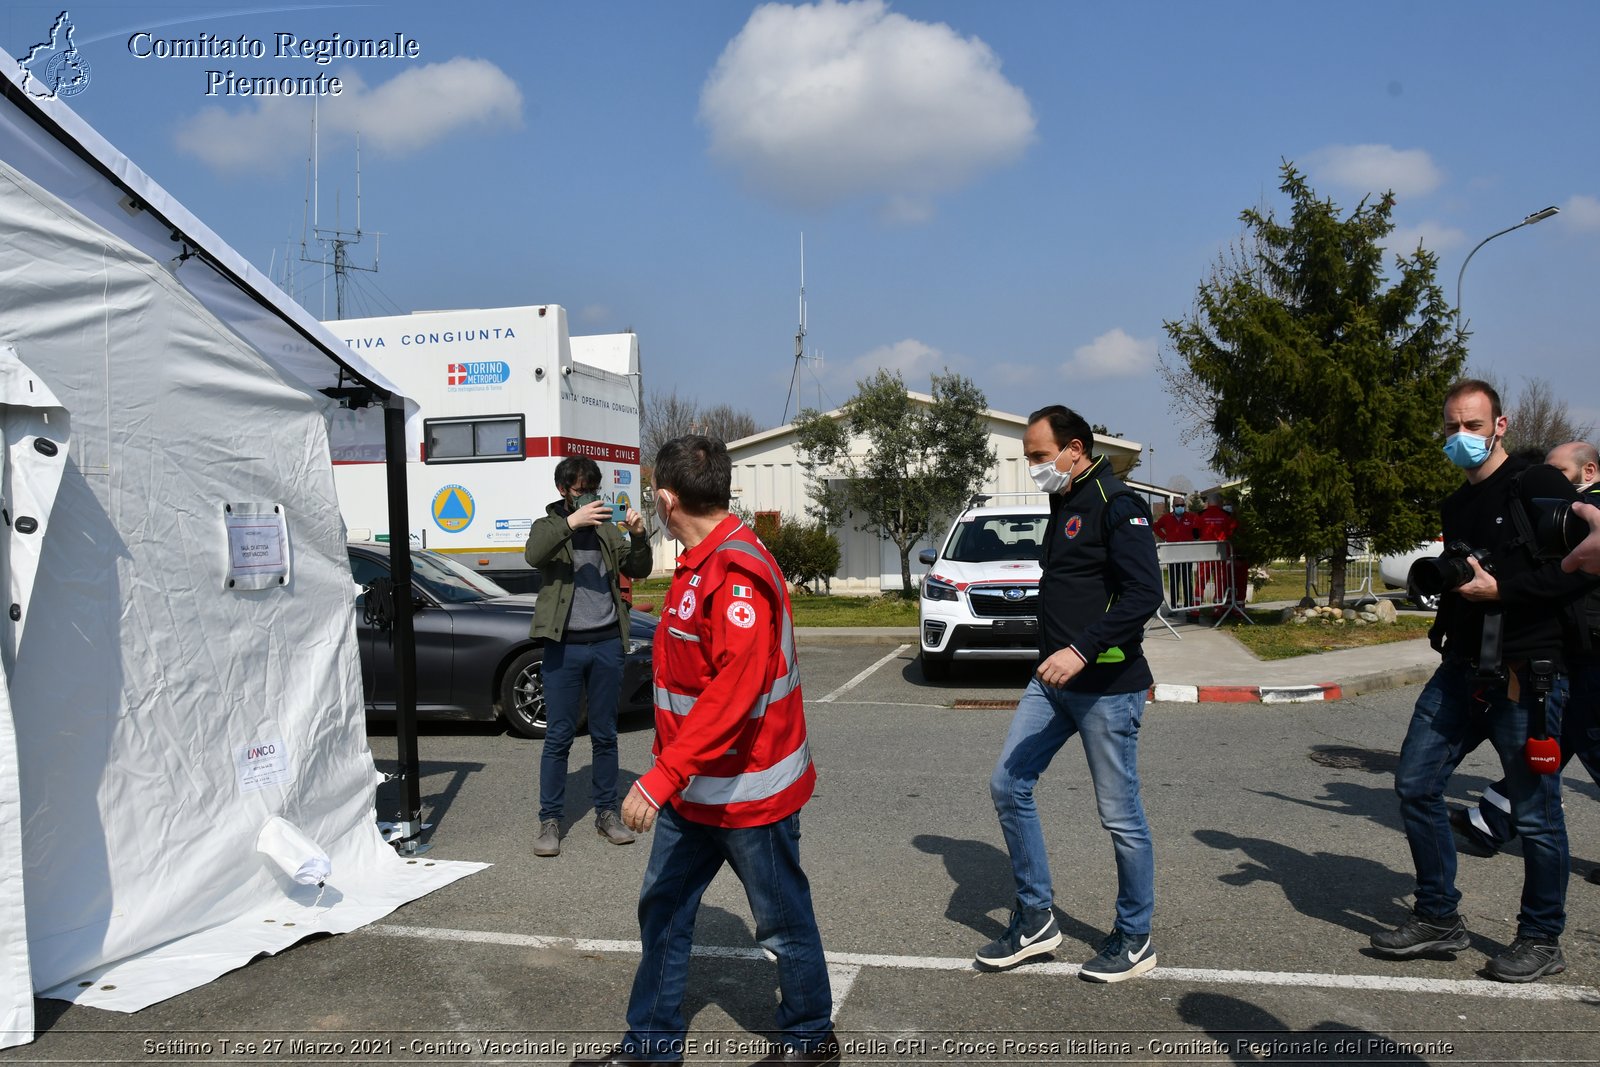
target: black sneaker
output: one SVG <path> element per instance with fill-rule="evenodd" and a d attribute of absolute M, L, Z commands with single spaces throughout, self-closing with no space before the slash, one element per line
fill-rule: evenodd
<path fill-rule="evenodd" d="M 1062 942 L 1062 935 L 1052 910 L 1029 911 L 1013 910 L 1006 933 L 977 952 L 975 963 L 984 970 L 1000 970 L 1014 966 L 1031 957 L 1048 953 Z"/>
<path fill-rule="evenodd" d="M 1488 977 L 1501 982 L 1524 983 L 1531 982 L 1547 975 L 1565 971 L 1564 957 L 1555 939 L 1517 937 L 1507 950 L 1489 961 L 1484 970 Z"/>
<path fill-rule="evenodd" d="M 1458 850 L 1474 856 L 1486 858 L 1498 855 L 1498 845 L 1472 822 L 1470 813 L 1465 807 L 1451 806 L 1449 810 L 1449 821 L 1455 836 Z"/>
<path fill-rule="evenodd" d="M 1100 983 L 1114 983 L 1135 977 L 1154 968 L 1157 963 L 1157 957 L 1149 934 L 1130 935 L 1114 929 L 1095 957 L 1081 966 L 1079 976 L 1084 980 Z"/>
<path fill-rule="evenodd" d="M 1393 959 L 1405 959 L 1430 953 L 1452 952 L 1468 947 L 1469 941 L 1464 922 L 1458 915 L 1433 919 L 1414 915 L 1396 929 L 1372 935 L 1370 941 L 1372 949 L 1382 956 Z"/>

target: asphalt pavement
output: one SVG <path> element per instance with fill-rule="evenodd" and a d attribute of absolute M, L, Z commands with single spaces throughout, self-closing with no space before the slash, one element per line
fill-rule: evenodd
<path fill-rule="evenodd" d="M 1570 970 L 1525 987 L 1488 982 L 1477 972 L 1512 937 L 1522 869 L 1519 857 L 1462 858 L 1460 880 L 1472 947 L 1451 957 L 1395 963 L 1371 955 L 1367 937 L 1405 916 L 1413 880 L 1391 780 L 1415 685 L 1309 703 L 1151 703 L 1140 740 L 1143 793 L 1157 847 L 1156 971 L 1112 987 L 1080 982 L 1075 968 L 1092 955 L 1113 920 L 1114 870 L 1080 749 L 1064 748 L 1037 792 L 1065 940 L 1054 957 L 999 975 L 975 971 L 971 953 L 1002 931 L 1013 888 L 986 783 L 1027 667 L 980 667 L 933 686 L 920 678 L 914 646 L 805 642 L 800 653 L 819 790 L 802 815 L 802 849 L 831 966 L 837 1025 L 849 1063 L 1164 1062 L 1168 1063 L 1593 1061 L 1600 1024 L 1600 889 L 1580 877 L 1600 860 L 1600 792 L 1571 776 L 1567 800 L 1574 866 L 1564 947 Z M 594 834 L 585 743 L 574 746 L 567 837 L 559 858 L 533 858 L 537 744 L 478 727 L 427 727 L 421 740 L 423 794 L 432 858 L 486 860 L 494 865 L 352 934 L 306 942 L 132 1016 L 39 1000 L 40 1039 L 0 1054 L 1 1062 L 567 1062 L 580 1048 L 616 1038 L 638 954 L 635 903 L 650 840 L 616 848 Z M 688 984 L 689 1063 L 748 1063 L 760 1058 L 776 994 L 774 966 L 761 958 L 738 882 L 725 872 L 705 895 Z M 651 725 L 634 720 L 620 738 L 625 783 L 648 766 Z M 1470 756 L 1450 787 L 1462 801 L 1500 773 L 1483 750 Z M 370 737 L 381 769 L 393 769 L 394 737 Z M 393 785 L 380 789 L 380 814 L 397 802 Z"/>

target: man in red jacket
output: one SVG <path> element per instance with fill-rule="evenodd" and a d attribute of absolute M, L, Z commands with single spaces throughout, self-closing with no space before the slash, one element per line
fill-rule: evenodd
<path fill-rule="evenodd" d="M 657 516 L 666 533 L 684 545 L 654 642 L 656 763 L 630 790 L 620 811 L 624 824 L 638 832 L 656 829 L 638 906 L 643 950 L 627 1010 L 628 1031 L 620 1045 L 603 1058 L 574 1060 L 574 1067 L 606 1067 L 681 1062 L 687 1030 L 682 1011 L 695 916 L 703 893 L 726 862 L 745 887 L 761 946 L 776 957 L 781 998 L 775 1015 L 781 1043 L 759 1063 L 821 1065 L 839 1063 L 840 1049 L 831 1024 L 831 990 L 808 882 L 799 862 L 799 810 L 813 793 L 816 775 L 808 748 L 791 613 L 782 571 L 754 533 L 728 512 L 732 465 L 722 442 L 691 434 L 663 445 L 653 470 Z"/>

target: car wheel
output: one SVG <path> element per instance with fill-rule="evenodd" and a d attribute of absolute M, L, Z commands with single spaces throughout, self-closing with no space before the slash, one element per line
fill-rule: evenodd
<path fill-rule="evenodd" d="M 1408 589 L 1407 600 L 1420 610 L 1429 611 L 1435 611 L 1439 608 L 1440 595 L 1425 595 L 1413 589 Z"/>
<path fill-rule="evenodd" d="M 508 667 L 502 679 L 499 710 L 511 731 L 523 737 L 538 739 L 545 737 L 548 725 L 542 674 L 543 649 L 535 648 L 523 652 Z M 576 732 L 581 732 L 587 723 L 586 695 L 580 706 Z"/>
<path fill-rule="evenodd" d="M 948 680 L 952 666 L 950 658 L 938 657 L 931 657 L 924 651 L 919 656 L 922 672 L 925 680 L 934 682 Z"/>

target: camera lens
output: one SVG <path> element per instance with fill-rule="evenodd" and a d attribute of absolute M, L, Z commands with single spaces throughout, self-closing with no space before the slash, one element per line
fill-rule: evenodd
<path fill-rule="evenodd" d="M 1588 532 L 1587 524 L 1579 517 L 1572 513 L 1571 502 L 1555 498 L 1536 498 L 1532 503 L 1532 521 L 1536 551 L 1540 558 L 1561 558 L 1570 552 L 1584 539 Z"/>
<path fill-rule="evenodd" d="M 1436 557 L 1424 557 L 1414 562 L 1408 573 L 1408 584 L 1421 594 L 1428 596 L 1437 596 L 1446 591 L 1454 590 L 1472 579 L 1472 569 L 1464 557 L 1448 554 Z"/>

